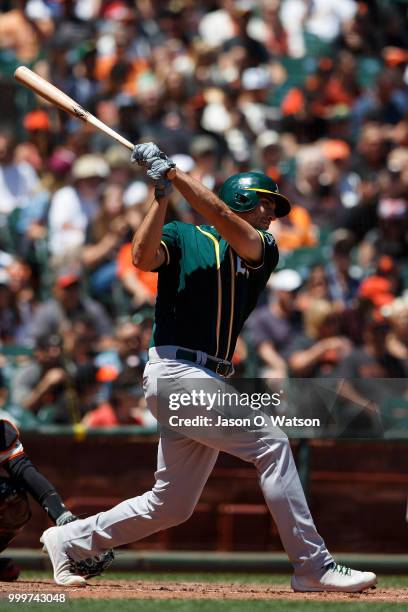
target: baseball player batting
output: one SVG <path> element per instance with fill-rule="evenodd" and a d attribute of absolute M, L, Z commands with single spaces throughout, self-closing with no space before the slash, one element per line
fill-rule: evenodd
<path fill-rule="evenodd" d="M 193 178 L 177 169 L 172 161 L 153 142 L 134 146 L 132 160 L 145 168 L 155 185 L 155 199 L 133 239 L 133 261 L 137 268 L 158 272 L 158 292 L 149 359 L 144 372 L 144 387 L 148 407 L 160 419 L 157 408 L 158 379 L 175 381 L 182 390 L 193 378 L 216 383 L 233 372 L 231 360 L 239 333 L 278 261 L 278 247 L 268 229 L 272 220 L 289 214 L 291 204 L 278 190 L 277 184 L 263 173 L 249 172 L 233 175 L 223 184 L 218 197 Z M 70 563 L 143 538 L 155 532 L 178 524 L 190 517 L 216 461 L 219 451 L 224 451 L 254 464 L 265 499 L 278 529 L 284 547 L 293 566 L 292 588 L 297 591 L 335 591 L 358 592 L 376 584 L 374 573 L 356 571 L 336 563 L 328 551 L 312 520 L 297 472 L 287 437 L 281 431 L 276 437 L 267 431 L 260 433 L 249 429 L 236 436 L 223 435 L 207 437 L 192 429 L 191 436 L 174 432 L 169 436 L 161 435 L 158 451 L 158 464 L 153 488 L 142 495 L 125 501 L 105 512 L 59 527 L 53 527 L 44 532 L 41 541 L 52 560 L 56 584 L 85 585 L 84 578 L 73 573 Z M 196 226 L 180 222 L 164 223 L 172 185 L 209 224 Z"/>
<path fill-rule="evenodd" d="M 39 503 L 53 523 L 61 525 L 77 520 L 76 516 L 66 508 L 58 492 L 43 474 L 38 471 L 27 455 L 20 440 L 18 429 L 11 421 L 0 419 L 0 552 L 6 549 L 9 544 L 29 520 L 31 515 L 27 492 Z M 75 572 L 87 578 L 101 574 L 113 561 L 113 551 L 108 551 L 97 557 L 85 559 L 78 564 L 74 564 Z M 0 581 L 13 581 L 18 579 L 20 569 L 11 558 L 0 557 Z"/>

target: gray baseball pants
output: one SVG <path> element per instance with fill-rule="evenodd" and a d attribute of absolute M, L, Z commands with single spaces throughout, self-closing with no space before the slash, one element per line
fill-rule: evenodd
<path fill-rule="evenodd" d="M 297 575 L 320 574 L 322 567 L 333 561 L 313 522 L 298 475 L 288 440 L 281 430 L 260 435 L 250 431 L 242 431 L 232 436 L 213 433 L 200 439 L 200 433 L 194 430 L 190 437 L 175 433 L 170 436 L 161 436 L 158 449 L 157 469 L 153 489 L 141 495 L 127 500 L 109 510 L 61 527 L 66 551 L 73 560 L 81 560 L 118 546 L 137 541 L 158 531 L 182 523 L 191 516 L 218 456 L 219 451 L 224 451 L 254 464 L 266 502 L 278 529 L 282 543 Z M 217 379 L 213 372 L 199 365 L 173 359 L 177 347 L 160 347 L 150 350 L 144 376 L 144 384 L 147 403 L 153 414 L 157 417 L 157 379 L 175 380 L 182 389 L 187 380 L 203 378 Z"/>

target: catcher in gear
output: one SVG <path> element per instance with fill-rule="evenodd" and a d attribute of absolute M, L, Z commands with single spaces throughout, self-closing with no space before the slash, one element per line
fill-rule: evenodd
<path fill-rule="evenodd" d="M 19 437 L 18 428 L 10 421 L 0 418 L 0 469 L 5 475 L 0 474 L 0 552 L 6 549 L 8 545 L 30 519 L 31 514 L 27 492 L 40 504 L 54 524 L 61 525 L 74 521 L 78 518 L 67 509 L 55 488 L 35 467 L 25 452 Z M 100 574 L 111 565 L 114 558 L 113 551 L 109 550 L 105 553 L 73 564 L 73 570 L 79 575 L 89 578 Z M 0 557 L 0 581 L 16 581 L 21 570 L 12 559 L 5 557 Z"/>

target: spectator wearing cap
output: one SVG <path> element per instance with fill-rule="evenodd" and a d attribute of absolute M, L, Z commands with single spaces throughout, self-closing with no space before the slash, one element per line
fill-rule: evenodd
<path fill-rule="evenodd" d="M 339 207 L 339 202 L 334 185 L 330 182 L 330 178 L 327 172 L 326 159 L 320 147 L 316 145 L 307 145 L 300 148 L 296 156 L 296 175 L 293 181 L 288 183 L 285 188 L 285 192 L 292 202 L 306 209 L 310 215 L 313 223 L 329 227 L 333 226 L 334 220 Z"/>
<path fill-rule="evenodd" d="M 77 258 L 80 251 L 85 242 L 88 229 L 90 224 L 95 218 L 98 211 L 101 188 L 109 173 L 109 167 L 103 158 L 96 155 L 86 154 L 77 159 L 73 165 L 71 174 L 72 184 L 63 187 L 56 192 L 52 199 L 49 214 L 49 247 L 55 267 L 67 262 L 67 258 Z"/>
<path fill-rule="evenodd" d="M 184 222 L 198 225 L 204 222 L 203 218 L 191 208 L 183 196 L 174 189 L 171 195 L 169 211 L 167 216 L 171 215 L 177 219 Z M 195 160 L 190 155 L 184 154 L 177 154 L 172 156 L 172 160 L 181 171 L 195 177 L 199 180 L 200 170 L 196 166 Z M 210 185 L 212 183 L 212 189 L 214 189 L 215 180 L 210 174 L 204 177 Z M 203 138 L 208 138 L 204 136 Z"/>
<path fill-rule="evenodd" d="M 85 365 L 93 362 L 98 358 L 100 345 L 99 342 L 100 338 L 95 320 L 89 315 L 85 314 L 75 318 L 70 324 L 63 327 L 61 334 L 63 341 L 63 345 L 65 358 L 75 365 Z"/>
<path fill-rule="evenodd" d="M 125 189 L 130 183 L 133 177 L 133 174 L 128 152 L 123 146 L 117 145 L 112 145 L 105 151 L 104 158 L 109 166 L 109 182 L 120 184 Z"/>
<path fill-rule="evenodd" d="M 321 141 L 321 148 L 326 160 L 326 171 L 329 178 L 329 183 L 333 185 L 339 203 L 339 207 L 335 212 L 334 226 L 339 227 L 347 226 L 354 213 L 351 209 L 357 206 L 360 202 L 360 197 L 358 187 L 360 184 L 360 178 L 352 171 L 351 154 L 351 149 L 348 143 L 344 140 L 336 138 Z"/>
<path fill-rule="evenodd" d="M 272 83 L 271 77 L 267 68 L 262 66 L 248 68 L 242 72 L 241 85 L 242 89 L 238 101 L 238 106 L 245 117 L 247 123 L 253 134 L 257 136 L 265 132 L 277 118 L 275 109 L 268 104 L 268 98 Z"/>
<path fill-rule="evenodd" d="M 279 181 L 281 174 L 281 167 L 283 160 L 283 150 L 280 141 L 280 135 L 274 130 L 266 130 L 259 134 L 256 140 L 256 147 L 260 160 L 259 160 L 265 173 L 276 181 Z"/>
<path fill-rule="evenodd" d="M 193 138 L 190 147 L 190 153 L 194 161 L 194 166 L 190 171 L 191 175 L 205 185 L 208 189 L 213 190 L 216 186 L 218 179 L 219 168 L 218 164 L 220 159 L 220 148 L 215 138 L 209 135 L 198 135 Z"/>
<path fill-rule="evenodd" d="M 35 313 L 30 326 L 30 337 L 35 338 L 55 334 L 72 325 L 73 321 L 86 315 L 94 319 L 98 337 L 110 335 L 112 328 L 111 320 L 101 304 L 92 299 L 81 294 L 81 278 L 79 269 L 75 267 L 62 268 L 57 272 L 53 290 L 53 297 L 40 304 Z"/>
<path fill-rule="evenodd" d="M 147 409 L 143 393 L 143 385 L 137 382 L 133 368 L 128 368 L 121 373 L 113 382 L 109 401 L 102 403 L 93 410 L 87 413 L 81 422 L 88 428 L 103 428 L 116 427 L 125 425 L 154 426 L 156 422 Z"/>
<path fill-rule="evenodd" d="M 302 283 L 301 277 L 295 270 L 285 269 L 274 274 L 268 283 L 268 304 L 256 309 L 249 319 L 247 324 L 248 336 L 255 349 L 260 361 L 262 369 L 262 376 L 269 378 L 284 378 L 287 373 L 285 358 L 289 347 L 301 330 L 301 318 L 296 306 L 296 297 Z"/>
<path fill-rule="evenodd" d="M 390 303 L 394 300 L 395 296 L 392 289 L 392 284 L 390 280 L 378 275 L 372 275 L 362 281 L 359 291 L 359 298 L 368 302 L 373 307 L 378 309 Z"/>
<path fill-rule="evenodd" d="M 365 266 L 373 266 L 375 261 L 382 255 L 389 255 L 393 260 L 402 264 L 406 262 L 408 258 L 408 199 L 403 195 L 400 197 L 381 197 L 378 203 L 377 210 L 378 223 L 376 227 L 367 233 L 359 248 L 359 255 L 361 264 Z"/>
<path fill-rule="evenodd" d="M 58 335 L 37 336 L 34 347 L 33 358 L 25 365 L 17 370 L 11 384 L 12 403 L 36 414 L 42 407 L 57 404 L 64 401 L 64 384 L 67 379 L 67 375 L 62 354 L 62 340 Z"/>
<path fill-rule="evenodd" d="M 146 305 L 150 306 L 154 303 L 157 291 L 157 275 L 152 272 L 139 270 L 133 265 L 132 258 L 131 238 L 141 222 L 145 209 L 145 205 L 150 201 L 151 191 L 149 187 L 142 181 L 135 181 L 129 186 L 124 195 L 125 215 L 126 221 L 131 231 L 127 238 L 120 247 L 117 253 L 115 262 L 116 268 L 116 275 L 119 286 L 123 291 L 121 302 L 117 307 L 122 315 L 126 315 Z"/>

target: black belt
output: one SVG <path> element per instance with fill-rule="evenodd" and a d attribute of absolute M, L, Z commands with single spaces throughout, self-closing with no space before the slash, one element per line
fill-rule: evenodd
<path fill-rule="evenodd" d="M 181 348 L 176 350 L 176 359 L 179 359 L 193 362 L 194 363 L 199 363 L 205 367 L 213 371 L 220 376 L 227 377 L 234 372 L 233 366 L 230 362 L 221 360 L 207 355 L 206 359 L 204 363 L 200 363 L 200 359 L 198 353 L 192 350 L 182 349 Z"/>

